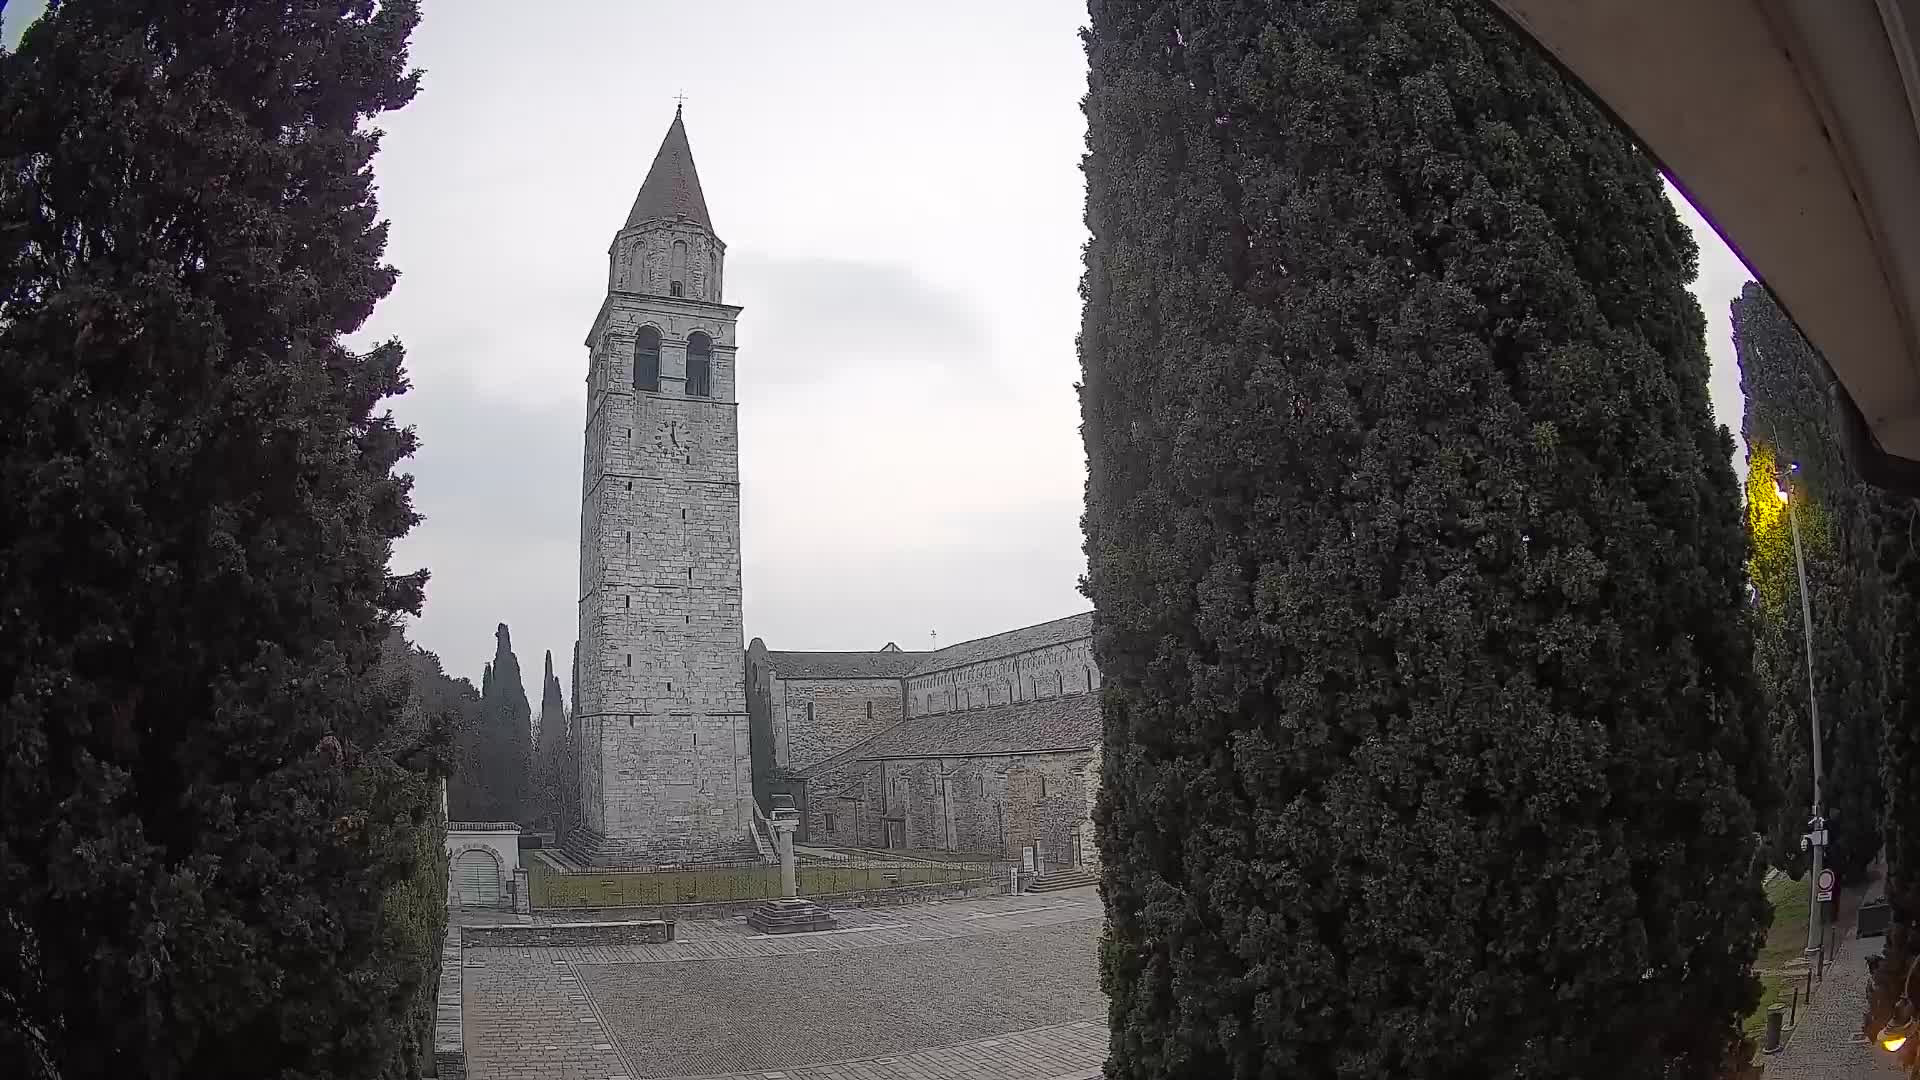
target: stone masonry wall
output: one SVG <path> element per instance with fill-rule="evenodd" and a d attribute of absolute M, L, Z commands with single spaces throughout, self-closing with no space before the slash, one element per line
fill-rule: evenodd
<path fill-rule="evenodd" d="M 735 310 L 695 298 L 706 295 L 701 274 L 685 299 L 618 290 L 623 252 L 638 256 L 702 230 L 680 223 L 624 231 L 612 250 L 614 283 L 587 342 L 591 351 L 583 467 L 578 714 L 584 739 L 581 786 L 585 825 L 600 848 L 631 856 L 706 855 L 730 848 L 750 829 L 752 778 L 742 656 L 737 418 L 734 400 Z M 659 393 L 634 390 L 633 345 L 640 326 L 653 325 L 662 335 Z M 685 394 L 685 341 L 697 329 L 712 338 L 712 397 Z M 713 256 L 717 274 L 718 246 L 689 249 Z"/>
<path fill-rule="evenodd" d="M 772 732 L 775 742 L 775 763 L 788 769 L 803 769 L 847 749 L 904 719 L 900 680 L 889 678 L 859 679 L 783 679 L 776 677 L 771 680 Z"/>
<path fill-rule="evenodd" d="M 909 677 L 905 681 L 910 715 L 915 717 L 1088 691 L 1100 687 L 1100 675 L 1092 657 L 1090 639 L 1083 638 L 990 660 Z"/>
<path fill-rule="evenodd" d="M 862 763 L 864 771 L 848 771 L 849 797 L 840 799 L 813 798 L 816 827 L 824 830 L 824 815 L 834 813 L 834 842 L 884 848 L 889 841 L 884 817 L 905 815 L 904 830 L 896 825 L 893 840 L 907 847 L 988 854 L 1016 860 L 1024 847 L 1038 844 L 1051 865 L 1098 864 L 1089 844 L 1091 795 L 1098 778 L 1098 760 L 1094 750 L 959 758 L 925 758 Z"/>

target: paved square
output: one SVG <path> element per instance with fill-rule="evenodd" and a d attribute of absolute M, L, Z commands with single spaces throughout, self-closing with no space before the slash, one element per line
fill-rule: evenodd
<path fill-rule="evenodd" d="M 1097 986 L 1097 943 L 1103 912 L 1092 889 L 1040 896 L 999 897 L 870 911 L 847 911 L 839 931 L 781 936 L 754 935 L 738 920 L 682 924 L 680 939 L 667 944 L 579 947 L 467 947 L 461 953 L 461 997 L 469 1075 L 476 1080 L 665 1080 L 671 1078 L 818 1080 L 1096 1080 L 1106 1052 L 1105 1001 Z"/>
<path fill-rule="evenodd" d="M 760 1070 L 776 1071 L 805 1065 L 908 1052 L 1066 1022 L 1104 1017 L 1105 1001 L 1098 988 L 1096 961 L 1097 923 L 1081 924 L 813 954 L 687 964 L 635 964 L 579 968 L 580 976 L 636 1080 Z"/>

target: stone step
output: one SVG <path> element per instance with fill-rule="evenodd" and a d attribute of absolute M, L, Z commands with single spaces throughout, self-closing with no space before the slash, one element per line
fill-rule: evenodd
<path fill-rule="evenodd" d="M 834 929 L 838 925 L 829 911 L 806 897 L 768 900 L 748 913 L 746 920 L 750 927 L 764 934 L 786 934 Z"/>
<path fill-rule="evenodd" d="M 1026 888 L 1026 892 L 1047 892 L 1096 885 L 1099 880 L 1096 874 L 1084 868 L 1062 868 L 1048 871 L 1033 879 Z"/>

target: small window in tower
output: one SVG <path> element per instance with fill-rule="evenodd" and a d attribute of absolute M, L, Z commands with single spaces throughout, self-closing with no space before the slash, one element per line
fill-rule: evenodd
<path fill-rule="evenodd" d="M 678 298 L 684 294 L 684 283 L 688 276 L 688 247 L 685 241 L 676 240 L 671 247 L 670 280 L 670 294 Z"/>
<path fill-rule="evenodd" d="M 634 386 L 637 391 L 659 392 L 660 353 L 661 333 L 654 326 L 642 326 L 636 337 L 634 360 Z"/>
<path fill-rule="evenodd" d="M 866 713 L 866 717 L 869 721 L 873 719 L 873 704 L 870 700 L 866 705 L 865 709 Z"/>
<path fill-rule="evenodd" d="M 711 339 L 703 333 L 696 332 L 688 336 L 687 351 L 687 392 L 689 396 L 711 397 Z"/>
<path fill-rule="evenodd" d="M 1039 793 L 1041 798 L 1044 799 L 1048 797 L 1048 781 L 1046 775 L 1040 776 L 1040 789 Z"/>
<path fill-rule="evenodd" d="M 684 286 L 682 281 L 676 280 L 670 283 L 670 295 L 674 297 L 682 297 L 684 294 Z"/>
<path fill-rule="evenodd" d="M 626 668 L 631 669 L 632 663 L 632 654 L 628 652 L 625 656 L 625 664 Z"/>
<path fill-rule="evenodd" d="M 623 595 L 623 607 L 630 610 L 630 603 L 631 597 L 628 595 Z"/>
<path fill-rule="evenodd" d="M 814 703 L 810 701 L 805 704 L 805 719 L 810 725 L 814 720 Z"/>

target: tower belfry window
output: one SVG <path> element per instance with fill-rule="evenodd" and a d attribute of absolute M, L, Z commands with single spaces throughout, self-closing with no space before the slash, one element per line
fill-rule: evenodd
<path fill-rule="evenodd" d="M 686 370 L 687 377 L 686 388 L 688 396 L 711 397 L 711 342 L 707 335 L 696 332 L 688 336 L 687 347 Z"/>
<path fill-rule="evenodd" d="M 661 335 L 657 328 L 650 326 L 643 326 L 636 336 L 634 360 L 634 386 L 637 391 L 659 392 L 660 348 Z"/>
<path fill-rule="evenodd" d="M 685 241 L 677 240 L 672 244 L 670 271 L 670 295 L 680 297 L 685 295 L 685 284 L 688 274 L 688 247 Z"/>

